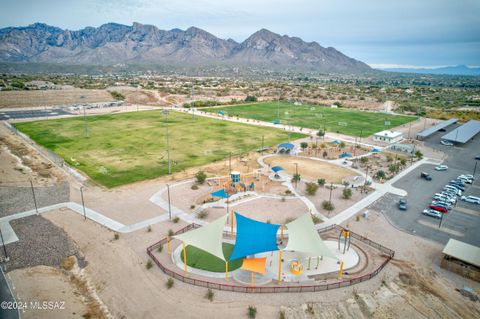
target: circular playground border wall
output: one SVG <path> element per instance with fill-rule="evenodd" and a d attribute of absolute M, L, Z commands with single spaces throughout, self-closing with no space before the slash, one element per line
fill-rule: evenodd
<path fill-rule="evenodd" d="M 268 286 L 253 287 L 235 284 L 226 284 L 191 278 L 183 275 L 167 267 L 158 260 L 152 252 L 159 246 L 167 244 L 167 238 L 165 238 L 147 248 L 147 254 L 164 273 L 180 281 L 197 286 L 202 287 L 226 291 L 248 293 L 276 293 L 299 292 L 311 292 L 322 291 L 346 287 L 360 283 L 369 280 L 377 275 L 388 263 L 395 256 L 395 251 L 388 248 L 369 239 L 350 231 L 350 236 L 355 239 L 379 251 L 385 256 L 385 260 L 373 271 L 367 274 L 357 277 L 347 279 L 333 283 L 329 283 L 305 285 L 290 285 Z M 337 225 L 332 225 L 325 228 L 317 230 L 319 234 L 334 230 L 341 232 L 344 228 Z M 175 232 L 175 235 L 183 233 L 202 226 L 200 225 L 193 223 Z M 229 231 L 227 235 L 232 235 Z"/>

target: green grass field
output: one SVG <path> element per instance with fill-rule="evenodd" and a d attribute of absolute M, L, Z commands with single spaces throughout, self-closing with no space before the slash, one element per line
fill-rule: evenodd
<path fill-rule="evenodd" d="M 193 246 L 190 245 L 186 247 L 187 261 L 187 265 L 195 268 L 209 271 L 214 272 L 225 272 L 225 262 L 217 257 L 210 254 L 204 251 Z M 224 256 L 228 259 L 231 255 L 233 251 L 234 245 L 227 243 L 223 243 L 223 247 Z M 229 271 L 236 270 L 242 266 L 242 258 L 240 258 L 229 262 Z M 183 254 L 183 248 L 181 254 L 181 260 L 184 261 Z"/>
<path fill-rule="evenodd" d="M 365 137 L 380 131 L 398 126 L 407 123 L 417 118 L 412 116 L 395 115 L 338 108 L 334 109 L 329 107 L 309 105 L 294 105 L 293 103 L 281 102 L 261 102 L 263 103 L 248 104 L 219 108 L 205 108 L 204 110 L 215 113 L 222 111 L 227 115 L 253 119 L 270 122 L 279 121 L 283 124 L 287 124 L 306 128 L 317 129 L 321 129 L 325 126 L 327 132 L 335 132 L 348 135 Z M 389 121 L 391 125 L 385 126 L 385 121 Z"/>
<path fill-rule="evenodd" d="M 53 151 L 64 158 L 66 162 L 87 174 L 93 181 L 108 187 L 114 187 L 142 180 L 155 178 L 168 173 L 166 145 L 166 116 L 159 111 L 144 111 L 109 115 L 87 116 L 89 138 L 84 138 L 84 122 L 83 117 L 20 123 L 14 124 L 18 129 L 28 135 L 39 144 Z M 172 172 L 177 172 L 187 168 L 201 165 L 225 158 L 231 153 L 235 155 L 261 148 L 261 136 L 264 136 L 264 146 L 272 146 L 288 140 L 288 133 L 282 131 L 196 116 L 194 121 L 190 115 L 170 111 L 168 118 L 170 153 Z M 293 139 L 304 137 L 300 134 L 291 134 Z"/>

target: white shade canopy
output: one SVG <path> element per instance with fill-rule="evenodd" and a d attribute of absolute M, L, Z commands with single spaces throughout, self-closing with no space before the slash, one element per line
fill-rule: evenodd
<path fill-rule="evenodd" d="M 337 259 L 337 258 L 324 243 L 317 231 L 309 213 L 307 213 L 291 222 L 286 224 L 288 231 L 288 241 L 287 246 L 282 250 L 289 251 L 294 251 L 299 252 L 308 257 L 313 257 L 322 256 Z"/>
<path fill-rule="evenodd" d="M 192 230 L 172 237 L 185 242 L 185 246 L 190 245 L 203 250 L 219 258 L 224 261 L 226 261 L 223 252 L 223 230 L 227 220 L 227 214 L 208 224 L 197 229 Z"/>

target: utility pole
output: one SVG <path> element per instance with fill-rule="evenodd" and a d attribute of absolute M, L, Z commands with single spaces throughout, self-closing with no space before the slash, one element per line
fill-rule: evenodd
<path fill-rule="evenodd" d="M 35 207 L 36 211 L 37 216 L 39 214 L 37 205 L 36 198 L 35 194 L 32 180 L 30 179 L 31 188 L 34 202 Z"/>
<path fill-rule="evenodd" d="M 87 138 L 89 137 L 88 130 L 88 123 L 86 117 L 86 107 L 84 103 L 83 107 L 84 115 L 84 137 Z"/>
<path fill-rule="evenodd" d="M 473 172 L 472 176 L 473 175 L 474 178 L 475 176 L 477 165 L 478 162 L 476 160 Z"/>
<path fill-rule="evenodd" d="M 171 206 L 170 195 L 169 184 L 166 184 L 167 188 L 168 202 L 169 219 L 170 221 L 171 219 Z"/>
<path fill-rule="evenodd" d="M 85 207 L 83 194 L 83 190 L 84 186 L 82 186 L 80 187 L 81 197 L 83 209 L 84 219 L 86 222 L 86 212 Z"/>
<path fill-rule="evenodd" d="M 262 135 L 262 139 L 261 152 L 262 157 L 264 153 L 264 135 Z"/>
<path fill-rule="evenodd" d="M 6 245 L 3 238 L 3 234 L 0 226 L 0 236 L 2 243 L 5 256 L 5 261 L 9 261 L 9 258 L 7 254 Z"/>

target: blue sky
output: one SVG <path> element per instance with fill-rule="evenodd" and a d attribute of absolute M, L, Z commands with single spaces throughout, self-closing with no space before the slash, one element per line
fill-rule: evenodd
<path fill-rule="evenodd" d="M 377 0 L 265 0 L 244 0 L 240 1 L 224 0 L 80 0 L 32 0 L 12 1 L 0 0 L 0 27 L 26 25 L 36 22 L 44 22 L 51 25 L 76 30 L 88 26 L 98 26 L 107 22 L 115 22 L 131 25 L 133 21 L 148 24 L 153 24 L 161 29 L 186 28 L 196 26 L 223 38 L 232 38 L 237 41 L 242 41 L 255 31 L 265 28 L 277 33 L 300 37 L 307 41 L 315 41 L 325 47 L 332 46 L 350 56 L 372 65 L 439 66 L 462 64 L 480 66 L 480 0 L 403 0 L 399 1 Z"/>

